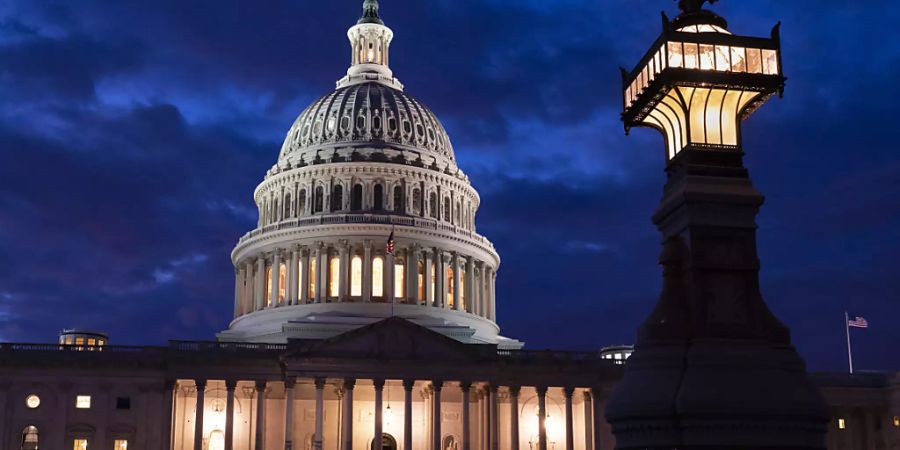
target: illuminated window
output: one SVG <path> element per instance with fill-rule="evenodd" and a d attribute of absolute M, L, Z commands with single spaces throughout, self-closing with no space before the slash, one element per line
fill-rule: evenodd
<path fill-rule="evenodd" d="M 302 257 L 298 263 L 298 270 L 296 279 L 297 287 L 297 292 L 302 294 L 303 285 L 304 279 L 304 267 L 303 260 Z"/>
<path fill-rule="evenodd" d="M 39 436 L 38 429 L 34 426 L 28 426 L 23 429 L 22 436 L 22 443 L 21 450 L 38 450 L 39 446 Z"/>
<path fill-rule="evenodd" d="M 77 395 L 76 398 L 75 407 L 79 409 L 89 409 L 91 406 L 91 396 L 87 395 Z"/>
<path fill-rule="evenodd" d="M 419 260 L 417 263 L 417 299 L 421 301 L 425 301 L 425 292 L 424 294 L 425 286 L 425 282 L 424 278 L 425 276 L 424 271 L 425 265 L 423 261 Z"/>
<path fill-rule="evenodd" d="M 39 407 L 41 402 L 40 398 L 36 395 L 35 394 L 31 394 L 26 397 L 25 402 L 27 408 L 31 409 L 35 409 Z"/>
<path fill-rule="evenodd" d="M 747 61 L 747 71 L 751 73 L 762 73 L 762 62 L 761 51 L 758 49 L 751 49 L 746 49 Z"/>
<path fill-rule="evenodd" d="M 355 256 L 351 259 L 350 276 L 350 296 L 362 296 L 362 258 L 359 256 Z"/>
<path fill-rule="evenodd" d="M 699 44 L 699 53 L 700 69 L 705 70 L 711 70 L 715 69 L 714 46 L 710 44 Z"/>
<path fill-rule="evenodd" d="M 894 427 L 900 427 L 900 416 L 893 416 L 892 421 L 893 428 Z"/>
<path fill-rule="evenodd" d="M 731 47 L 731 66 L 730 70 L 737 72 L 747 72 L 746 61 L 746 56 L 745 49 L 740 47 Z"/>
<path fill-rule="evenodd" d="M 435 296 L 436 278 L 437 274 L 435 269 L 435 265 L 432 261 L 430 269 L 431 275 L 429 295 L 428 302 L 433 304 Z"/>
<path fill-rule="evenodd" d="M 399 262 L 395 262 L 394 273 L 394 293 L 395 298 L 404 298 L 404 283 L 405 279 L 404 274 L 404 265 L 400 259 Z"/>
<path fill-rule="evenodd" d="M 88 338 L 87 341 L 87 345 L 90 346 L 95 346 L 96 344 L 96 339 L 92 338 Z"/>
<path fill-rule="evenodd" d="M 684 45 L 684 58 L 685 60 L 684 67 L 690 69 L 696 69 L 700 68 L 699 55 L 699 49 L 698 44 L 694 43 L 688 43 Z"/>
<path fill-rule="evenodd" d="M 383 284 L 384 280 L 384 261 L 382 257 L 377 256 L 373 259 L 372 266 L 372 297 L 382 297 L 384 294 L 384 288 Z"/>
<path fill-rule="evenodd" d="M 466 296 L 465 298 L 466 290 L 465 284 L 466 282 L 466 274 L 465 269 L 460 269 L 460 309 L 465 310 L 466 308 Z"/>
<path fill-rule="evenodd" d="M 329 285 L 328 283 L 330 297 L 337 297 L 339 294 L 340 285 L 339 287 L 340 262 L 340 258 L 336 256 L 332 256 L 329 261 Z"/>
<path fill-rule="evenodd" d="M 838 421 L 838 428 L 840 429 L 844 429 L 846 428 L 846 424 L 845 419 L 841 418 L 839 418 Z"/>
<path fill-rule="evenodd" d="M 223 431 L 219 430 L 213 430 L 210 434 L 209 441 L 208 450 L 225 450 L 225 437 Z"/>
<path fill-rule="evenodd" d="M 311 258 L 309 262 L 309 289 L 308 296 L 311 300 L 315 298 L 316 280 L 316 258 Z"/>
<path fill-rule="evenodd" d="M 454 272 L 452 267 L 448 267 L 446 274 L 446 289 L 448 305 L 451 307 L 455 307 L 454 292 L 454 285 L 453 281 L 454 277 Z"/>
<path fill-rule="evenodd" d="M 762 50 L 762 57 L 763 73 L 770 75 L 778 75 L 778 69 L 776 51 L 772 50 Z"/>
<path fill-rule="evenodd" d="M 71 337 L 66 337 L 65 340 L 65 345 L 72 345 L 73 343 L 73 338 Z"/>
<path fill-rule="evenodd" d="M 88 440 L 86 439 L 75 439 L 74 441 L 73 450 L 87 450 L 88 446 Z"/>
<path fill-rule="evenodd" d="M 114 441 L 114 449 L 112 450 L 127 450 L 128 446 L 128 441 L 126 440 L 118 439 Z M 209 447 L 212 449 L 212 446 Z"/>
<path fill-rule="evenodd" d="M 84 338 L 83 338 L 80 337 L 75 339 L 75 344 L 79 346 L 84 345 Z"/>
<path fill-rule="evenodd" d="M 271 287 L 272 267 L 269 265 L 267 265 L 265 271 L 264 283 L 265 287 L 265 297 L 267 305 L 271 306 L 272 286 Z"/>
<path fill-rule="evenodd" d="M 279 287 L 278 298 L 279 302 L 283 302 L 286 297 L 286 287 L 287 289 L 286 280 L 287 268 L 285 264 L 281 263 L 279 267 Z"/>

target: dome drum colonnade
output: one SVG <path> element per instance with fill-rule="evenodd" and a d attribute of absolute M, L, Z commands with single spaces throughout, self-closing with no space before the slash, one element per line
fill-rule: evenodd
<path fill-rule="evenodd" d="M 427 107 L 405 93 L 388 66 L 388 50 L 394 33 L 378 18 L 376 2 L 366 2 L 362 19 L 347 32 L 352 45 L 352 64 L 334 91 L 320 98 L 303 111 L 288 131 L 278 159 L 253 194 L 259 213 L 258 227 L 241 238 L 231 255 L 235 270 L 234 320 L 219 340 L 284 342 L 289 338 L 323 338 L 396 314 L 468 343 L 503 343 L 504 348 L 519 348 L 522 343 L 497 335 L 495 279 L 500 259 L 489 240 L 475 232 L 475 217 L 481 198 L 456 163 L 451 141 L 439 120 Z M 396 251 L 389 253 L 385 245 L 392 234 Z M 324 317 L 334 326 L 321 326 Z"/>

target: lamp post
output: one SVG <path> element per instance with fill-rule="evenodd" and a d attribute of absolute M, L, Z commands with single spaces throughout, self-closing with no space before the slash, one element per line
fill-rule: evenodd
<path fill-rule="evenodd" d="M 619 449 L 779 448 L 822 449 L 828 416 L 824 403 L 804 372 L 806 367 L 791 344 L 789 330 L 768 310 L 759 288 L 755 218 L 764 198 L 753 186 L 743 160 L 740 123 L 784 87 L 779 26 L 773 28 L 770 37 L 739 36 L 729 32 L 726 20 L 703 7 L 704 0 L 681 0 L 681 14 L 671 21 L 663 14 L 663 31 L 632 71 L 623 71 L 623 121 L 627 132 L 636 126 L 658 129 L 664 137 L 667 180 L 662 200 L 652 219 L 662 235 L 663 246 L 659 261 L 663 268 L 662 292 L 655 308 L 639 328 L 636 348 L 605 409 Z"/>

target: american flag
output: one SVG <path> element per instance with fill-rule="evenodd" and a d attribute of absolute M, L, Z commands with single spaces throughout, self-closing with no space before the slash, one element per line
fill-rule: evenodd
<path fill-rule="evenodd" d="M 868 324 L 867 320 L 863 317 L 858 315 L 848 315 L 848 323 L 847 323 L 849 327 L 863 328 L 867 328 Z"/>
<path fill-rule="evenodd" d="M 386 253 L 392 255 L 394 254 L 395 247 L 394 238 L 394 233 L 393 228 L 388 238 L 386 245 Z"/>

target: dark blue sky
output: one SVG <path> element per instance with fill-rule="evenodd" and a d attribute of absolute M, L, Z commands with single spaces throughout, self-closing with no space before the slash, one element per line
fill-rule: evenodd
<path fill-rule="evenodd" d="M 41 1 L 21 0 L 0 4 L 0 341 L 52 341 L 60 328 L 75 326 L 105 330 L 120 344 L 161 343 L 168 339 L 209 339 L 230 320 L 233 283 L 229 254 L 238 237 L 256 224 L 251 192 L 274 161 L 289 125 L 308 103 L 332 89 L 350 62 L 346 30 L 359 15 L 361 1 Z M 382 0 L 382 16 L 395 33 L 391 66 L 409 92 L 430 106 L 449 130 L 460 163 L 482 195 L 478 230 L 494 241 L 503 259 L 498 279 L 499 321 L 504 334 L 528 341 L 529 347 L 589 349 L 632 341 L 636 326 L 654 305 L 659 290 L 658 235 L 649 218 L 660 197 L 664 179 L 661 137 L 651 130 L 637 130 L 625 138 L 620 121 L 619 65 L 631 67 L 660 32 L 659 10 L 675 15 L 675 2 L 663 0 Z M 758 219 L 763 293 L 775 313 L 792 328 L 796 344 L 813 369 L 845 369 L 844 309 L 868 316 L 872 327 L 854 334 L 857 368 L 900 368 L 900 268 L 900 161 L 896 102 L 900 72 L 900 6 L 888 0 L 798 2 L 722 1 L 714 6 L 739 34 L 767 35 L 777 20 L 783 21 L 784 70 L 789 79 L 784 100 L 772 100 L 745 124 L 746 163 L 767 201 Z"/>

